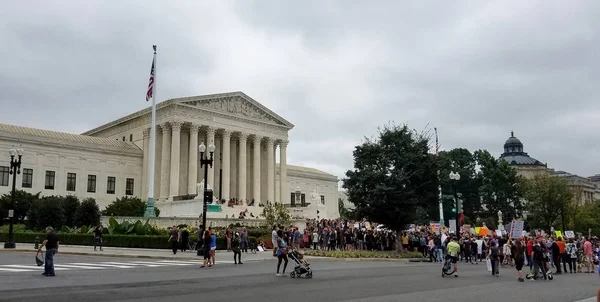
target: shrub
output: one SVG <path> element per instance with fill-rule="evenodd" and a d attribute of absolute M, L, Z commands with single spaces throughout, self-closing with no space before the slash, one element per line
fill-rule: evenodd
<path fill-rule="evenodd" d="M 101 216 L 100 211 L 95 199 L 91 198 L 86 198 L 88 199 L 83 200 L 77 209 L 74 216 L 74 222 L 75 226 L 81 227 L 86 226 L 96 226 L 100 224 L 100 218 Z M 84 233 L 82 229 L 82 233 Z"/>
<path fill-rule="evenodd" d="M 29 211 L 27 223 L 28 227 L 33 230 L 42 230 L 48 226 L 52 226 L 57 230 L 61 228 L 65 221 L 65 217 L 63 208 L 60 202 L 61 198 L 56 196 L 48 196 L 33 202 Z"/>
<path fill-rule="evenodd" d="M 63 197 L 58 197 L 61 199 L 60 202 L 61 206 L 63 209 L 65 220 L 64 224 L 70 227 L 74 227 L 75 225 L 75 216 L 76 212 L 79 207 L 80 203 L 78 198 L 72 195 L 68 195 Z"/>
<path fill-rule="evenodd" d="M 144 201 L 137 197 L 132 197 L 126 196 L 121 198 L 117 198 L 115 201 L 110 204 L 102 211 L 102 215 L 107 216 L 116 216 L 139 217 L 143 217 L 145 213 L 147 203 Z M 155 216 L 159 218 L 160 210 L 156 207 L 154 207 Z"/>

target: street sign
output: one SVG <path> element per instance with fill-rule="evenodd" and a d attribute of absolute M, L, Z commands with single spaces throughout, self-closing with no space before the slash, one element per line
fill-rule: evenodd
<path fill-rule="evenodd" d="M 10 209 L 12 210 L 9 210 L 8 215 L 9 218 L 13 218 L 14 214 L 14 210 Z"/>

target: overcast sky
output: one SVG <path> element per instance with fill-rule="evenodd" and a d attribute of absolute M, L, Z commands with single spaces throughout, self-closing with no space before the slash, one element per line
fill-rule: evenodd
<path fill-rule="evenodd" d="M 498 157 L 512 129 L 530 155 L 556 169 L 587 176 L 600 173 L 600 98 L 600 1 L 265 1 L 5 1 L 0 12 L 0 122 L 75 133 L 80 133 L 144 108 L 153 44 L 159 45 L 157 94 L 160 100 L 178 97 L 237 91 L 242 91 L 296 125 L 290 133 L 288 163 L 319 168 L 343 178 L 345 171 L 353 166 L 352 150 L 364 137 L 374 135 L 377 127 L 389 121 L 419 129 L 428 125 L 439 128 L 442 150 L 458 147 L 488 150 Z"/>

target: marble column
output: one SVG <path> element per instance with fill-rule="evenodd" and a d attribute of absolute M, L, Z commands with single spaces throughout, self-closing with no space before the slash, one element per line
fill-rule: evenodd
<path fill-rule="evenodd" d="M 238 164 L 238 198 L 247 202 L 247 190 L 246 177 L 247 165 L 246 161 L 247 157 L 247 142 L 248 134 L 242 132 L 239 137 L 239 141 Z"/>
<path fill-rule="evenodd" d="M 222 139 L 223 139 L 222 148 L 222 199 L 225 199 L 227 202 L 230 198 L 230 150 L 231 132 L 228 130 L 223 130 Z"/>
<path fill-rule="evenodd" d="M 182 123 L 178 121 L 174 121 L 170 123 L 172 128 L 171 149 L 171 155 L 170 178 L 170 197 L 177 196 L 179 195 L 179 181 L 180 159 L 180 152 L 181 129 Z"/>
<path fill-rule="evenodd" d="M 207 147 L 207 149 L 210 144 L 215 144 L 215 128 L 213 127 L 208 127 L 207 130 L 206 136 L 206 140 L 205 144 Z M 209 188 L 214 189 L 215 187 L 214 179 L 215 179 L 214 165 L 213 163 L 213 167 L 208 167 L 208 175 L 207 180 L 203 180 L 208 184 Z M 213 193 L 214 194 L 215 194 L 214 190 Z"/>
<path fill-rule="evenodd" d="M 254 136 L 253 145 L 253 197 L 255 201 L 255 205 L 262 204 L 261 195 L 261 182 L 260 184 L 261 176 L 261 168 L 260 170 L 261 163 L 260 159 L 261 147 L 261 137 L 257 135 Z"/>
<path fill-rule="evenodd" d="M 160 126 L 162 133 L 161 168 L 160 173 L 160 199 L 164 201 L 169 197 L 169 183 L 170 169 L 171 147 L 171 130 L 168 124 L 166 122 Z"/>
<path fill-rule="evenodd" d="M 198 194 L 196 185 L 197 184 L 198 162 L 198 134 L 199 126 L 194 124 L 190 125 L 189 143 L 188 180 L 188 194 Z"/>
<path fill-rule="evenodd" d="M 142 189 L 141 194 L 142 200 L 146 200 L 148 195 L 148 187 L 149 165 L 149 148 L 150 132 L 150 128 L 148 128 L 143 130 L 143 160 L 142 183 Z"/>
<path fill-rule="evenodd" d="M 280 144 L 280 202 L 283 203 L 289 198 L 289 193 L 287 187 L 287 149 L 288 141 L 282 141 Z"/>
<path fill-rule="evenodd" d="M 272 203 L 276 202 L 275 201 L 275 184 L 274 186 L 275 181 L 274 152 L 274 140 L 271 138 L 267 138 L 267 200 Z"/>

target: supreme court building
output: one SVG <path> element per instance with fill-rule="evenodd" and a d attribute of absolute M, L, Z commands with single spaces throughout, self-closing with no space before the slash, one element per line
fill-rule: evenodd
<path fill-rule="evenodd" d="M 157 200 L 156 206 L 160 208 L 162 203 L 188 198 L 197 194 L 198 183 L 203 182 L 204 172 L 199 166 L 198 145 L 202 142 L 216 145 L 213 168 L 209 169 L 207 181 L 216 196 L 226 200 L 236 199 L 257 204 L 269 201 L 293 205 L 299 192 L 309 204 L 309 196 L 317 196 L 327 212 L 322 217 L 338 218 L 338 177 L 316 169 L 287 165 L 288 132 L 294 125 L 243 93 L 226 93 L 173 99 L 157 104 L 154 195 Z M 0 155 L 0 194 L 10 192 L 8 168 L 9 164 L 8 149 L 19 144 L 24 149 L 22 172 L 17 178 L 17 189 L 44 195 L 61 195 L 72 194 L 81 198 L 94 197 L 102 209 L 117 197 L 136 196 L 146 200 L 148 179 L 151 114 L 151 108 L 147 108 L 78 135 L 12 125 L 0 124 L 0 150 L 6 150 L 6 155 Z M 280 160 L 276 162 L 277 154 Z"/>

